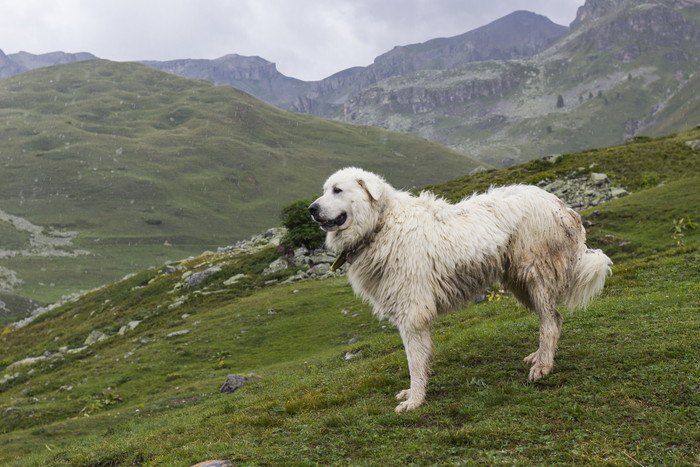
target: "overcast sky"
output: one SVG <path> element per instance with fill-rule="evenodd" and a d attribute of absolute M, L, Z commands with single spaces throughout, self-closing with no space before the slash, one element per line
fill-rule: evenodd
<path fill-rule="evenodd" d="M 120 61 L 139 60 L 167 60 L 179 58 L 216 58 L 225 54 L 256 55 L 276 63 L 279 71 L 287 75 L 306 80 L 321 79 L 345 68 L 369 65 L 376 56 L 398 45 L 420 42 L 433 38 L 457 35 L 483 25 L 516 10 L 529 10 L 546 16 L 556 23 L 567 25 L 574 19 L 577 9 L 585 0 L 59 0 L 0 0 L 0 48 L 6 53 L 24 52 L 43 53 L 58 50 L 70 52 L 88 51 L 102 58 Z"/>

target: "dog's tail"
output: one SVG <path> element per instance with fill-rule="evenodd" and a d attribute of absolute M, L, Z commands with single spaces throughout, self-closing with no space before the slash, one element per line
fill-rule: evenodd
<path fill-rule="evenodd" d="M 575 267 L 570 287 L 563 301 L 565 305 L 571 309 L 580 308 L 585 308 L 595 297 L 601 293 L 607 276 L 611 273 L 612 260 L 600 250 L 588 249 L 584 244 Z"/>

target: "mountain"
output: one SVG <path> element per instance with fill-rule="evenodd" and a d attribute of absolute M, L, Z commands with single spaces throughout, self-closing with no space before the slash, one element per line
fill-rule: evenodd
<path fill-rule="evenodd" d="M 0 291 L 46 303 L 72 292 L 106 283 L 136 269 L 227 244 L 278 223 L 281 207 L 299 198 L 315 196 L 327 176 L 342 166 L 359 165 L 385 174 L 395 185 L 407 187 L 447 180 L 456 173 L 470 172 L 483 164 L 424 139 L 282 111 L 233 88 L 186 79 L 137 64 L 94 60 L 42 68 L 0 81 L 0 257 Z M 17 297 L 4 302 L 22 303 Z"/>
<path fill-rule="evenodd" d="M 271 63 L 262 61 L 266 72 L 229 82 L 281 108 L 357 124 L 380 126 L 395 131 L 415 133 L 486 162 L 503 166 L 543 156 L 619 143 L 638 134 L 658 134 L 685 129 L 700 121 L 700 107 L 695 96 L 700 95 L 696 73 L 700 64 L 700 2 L 696 0 L 652 0 L 642 3 L 630 0 L 588 0 L 580 7 L 570 28 L 554 24 L 548 18 L 520 10 L 466 34 L 398 47 L 379 56 L 370 66 L 349 68 L 317 82 L 301 82 L 280 74 Z M 214 61 L 196 61 L 195 69 L 170 70 L 223 84 L 226 79 Z"/>
<path fill-rule="evenodd" d="M 204 79 L 217 84 L 229 84 L 284 109 L 328 117 L 336 115 L 349 96 L 383 79 L 425 69 L 447 69 L 475 61 L 520 58 L 530 56 L 544 49 L 567 31 L 566 27 L 554 24 L 546 17 L 525 11 L 516 11 L 485 26 L 454 37 L 434 39 L 423 43 L 397 47 L 375 59 L 373 64 L 366 67 L 356 67 L 341 71 L 320 81 L 306 82 L 287 77 L 277 71 L 275 65 L 258 57 L 245 57 L 230 55 L 214 60 L 178 60 L 166 62 L 149 61 L 144 63 L 159 69 L 191 78 Z"/>
<path fill-rule="evenodd" d="M 93 60 L 97 58 L 93 55 L 85 52 L 77 53 L 67 53 L 59 51 L 42 54 L 37 55 L 22 51 L 18 53 L 7 55 L 0 49 L 0 78 L 4 78 L 17 75 L 33 69 L 61 64 L 72 63 L 80 61 Z"/>
<path fill-rule="evenodd" d="M 296 96 L 303 91 L 305 85 L 303 81 L 288 77 L 278 72 L 274 63 L 269 62 L 259 57 L 249 57 L 231 54 L 213 60 L 199 59 L 187 59 L 167 61 L 147 61 L 141 62 L 156 69 L 189 78 L 206 80 L 217 85 L 229 85 L 246 92 L 264 101 L 274 103 L 279 107 L 285 108 L 289 106 L 291 102 L 289 96 Z"/>
<path fill-rule="evenodd" d="M 541 156 L 618 143 L 638 134 L 681 130 L 696 124 L 700 110 L 697 103 L 686 107 L 687 120 L 675 119 L 672 125 L 663 118 L 669 113 L 667 106 L 682 104 L 675 96 L 700 94 L 695 76 L 700 64 L 700 3 L 661 1 L 646 2 L 589 0 L 579 11 L 569 33 L 535 56 L 516 60 L 482 61 L 456 68 L 427 70 L 386 79 L 349 97 L 344 103 L 338 118 L 344 121 L 376 125 L 398 131 L 414 132 L 496 165 L 507 165 Z"/>
<path fill-rule="evenodd" d="M 354 296 L 344 276 L 280 285 L 298 272 L 296 267 L 266 275 L 263 270 L 280 255 L 270 245 L 252 253 L 228 251 L 207 254 L 142 271 L 48 311 L 23 328 L 0 327 L 0 465 L 192 465 L 210 459 L 229 459 L 233 464 L 278 465 L 297 464 L 346 465 L 462 464 L 553 465 L 695 465 L 700 453 L 696 435 L 699 375 L 696 349 L 700 346 L 697 287 L 700 280 L 700 230 L 680 221 L 700 218 L 700 152 L 689 147 L 700 142 L 700 129 L 680 134 L 657 139 L 644 138 L 622 145 L 465 176 L 432 188 L 453 201 L 475 189 L 506 183 L 556 182 L 582 177 L 598 180 L 606 172 L 611 183 L 632 193 L 583 212 L 590 247 L 603 248 L 616 262 L 602 295 L 583 311 L 561 310 L 565 324 L 555 372 L 539 383 L 526 383 L 527 370 L 520 360 L 536 346 L 539 320 L 507 294 L 492 290 L 485 301 L 435 319 L 433 370 L 426 403 L 414 412 L 396 416 L 394 394 L 406 386 L 408 369 L 400 337 L 392 326 L 373 317 L 369 306 Z M 247 384 L 231 394 L 219 390 L 230 374 L 244 376 Z"/>
<path fill-rule="evenodd" d="M 97 59 L 94 55 L 86 52 L 74 53 L 68 53 L 60 51 L 53 52 L 42 54 L 33 54 L 21 51 L 17 53 L 9 55 L 10 59 L 22 67 L 26 70 L 33 70 L 33 69 L 57 65 Z"/>
<path fill-rule="evenodd" d="M 20 65 L 15 62 L 9 57 L 0 49 L 0 78 L 4 78 L 16 75 L 27 70 Z"/>

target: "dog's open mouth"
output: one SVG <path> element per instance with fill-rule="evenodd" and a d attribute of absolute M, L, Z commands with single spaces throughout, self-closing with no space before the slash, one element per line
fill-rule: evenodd
<path fill-rule="evenodd" d="M 324 221 L 320 222 L 321 228 L 325 230 L 331 230 L 336 227 L 342 226 L 346 222 L 347 218 L 347 213 L 343 213 L 333 219 L 328 221 Z"/>

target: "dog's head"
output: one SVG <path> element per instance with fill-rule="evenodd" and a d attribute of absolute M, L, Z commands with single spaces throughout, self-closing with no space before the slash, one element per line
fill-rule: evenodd
<path fill-rule="evenodd" d="M 320 224 L 321 228 L 327 232 L 347 237 L 347 243 L 351 243 L 353 239 L 358 240 L 370 233 L 376 226 L 379 213 L 377 208 L 382 197 L 389 186 L 381 176 L 353 167 L 340 170 L 329 177 L 323 187 L 323 195 L 317 199 L 309 206 L 309 210 L 314 220 Z"/>

